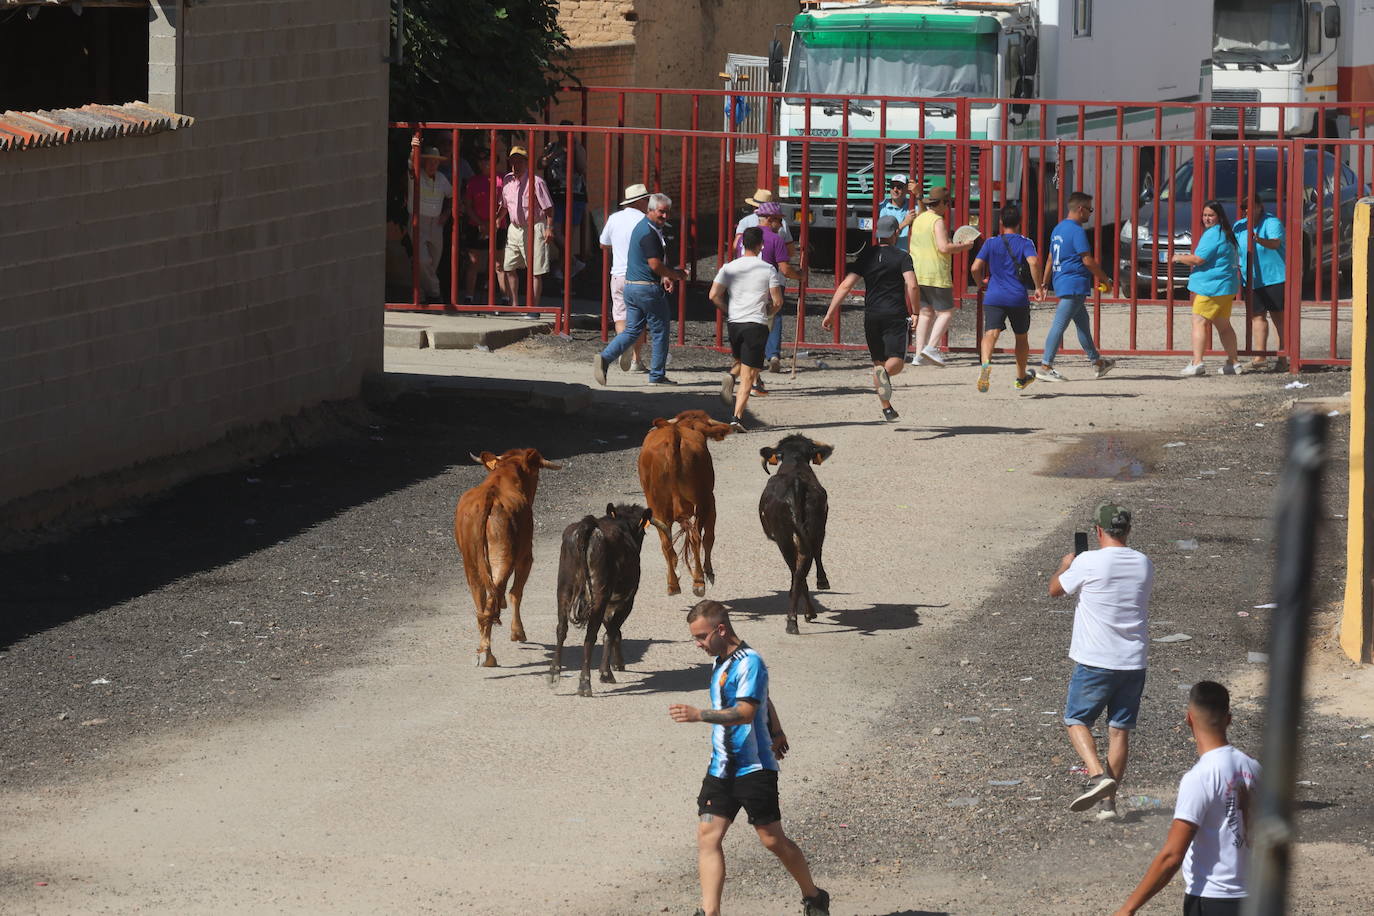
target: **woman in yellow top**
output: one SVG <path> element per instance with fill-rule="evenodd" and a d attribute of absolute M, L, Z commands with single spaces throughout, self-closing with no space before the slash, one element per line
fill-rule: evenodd
<path fill-rule="evenodd" d="M 971 249 L 975 241 L 954 244 L 949 234 L 947 219 L 952 202 L 947 187 L 935 187 L 926 195 L 922 212 L 913 219 L 910 235 L 910 251 L 919 288 L 920 310 L 916 331 L 914 364 L 928 363 L 942 367 L 947 364 L 935 345 L 945 332 L 952 317 L 954 305 L 951 255 Z"/>

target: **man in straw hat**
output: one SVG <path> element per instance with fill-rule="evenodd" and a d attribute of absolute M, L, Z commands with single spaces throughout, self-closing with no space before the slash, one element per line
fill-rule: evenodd
<path fill-rule="evenodd" d="M 626 308 L 624 295 L 630 238 L 637 225 L 644 220 L 650 193 L 644 184 L 636 183 L 625 188 L 625 197 L 620 203 L 621 208 L 607 219 L 599 239 L 601 247 L 611 252 L 610 291 L 612 317 L 617 335 L 626 328 Z M 642 334 L 620 355 L 619 362 L 622 371 L 648 372 L 641 358 L 641 349 L 647 334 Z"/>
<path fill-rule="evenodd" d="M 833 327 L 843 301 L 861 277 L 864 281 L 864 329 L 873 367 L 873 381 L 885 421 L 895 421 L 900 417 L 890 402 L 892 390 L 890 377 L 901 372 L 904 366 L 909 331 L 915 317 L 919 294 L 914 266 L 909 255 L 894 243 L 901 227 L 893 215 L 879 216 L 876 228 L 878 244 L 865 248 L 838 286 L 821 324 L 826 331 Z"/>
<path fill-rule="evenodd" d="M 522 287 L 517 271 L 528 268 L 533 276 L 531 306 L 539 304 L 542 294 L 542 279 L 549 271 L 550 262 L 548 245 L 553 235 L 551 197 L 544 179 L 529 172 L 527 151 L 521 146 L 513 146 L 508 155 L 510 170 L 502 180 L 502 211 L 509 221 L 503 268 L 507 278 L 507 290 L 513 306 L 519 307 L 519 291 Z M 534 203 L 530 202 L 530 180 L 534 181 Z"/>
<path fill-rule="evenodd" d="M 973 248 L 974 240 L 955 242 L 950 237 L 947 221 L 953 201 L 947 187 L 940 186 L 929 189 L 923 202 L 925 208 L 913 221 L 910 234 L 910 252 L 920 290 L 920 311 L 916 332 L 914 363 L 927 363 L 942 367 L 946 364 L 937 347 L 953 316 L 954 302 L 953 292 L 952 255 Z"/>
<path fill-rule="evenodd" d="M 420 194 L 418 239 L 414 240 L 418 247 L 421 291 L 428 302 L 436 302 L 443 298 L 437 271 L 444 249 L 444 229 L 451 211 L 449 201 L 453 193 L 449 179 L 438 171 L 444 157 L 437 147 L 429 146 L 422 149 L 420 173 L 417 177 Z M 412 149 L 420 145 L 420 137 L 412 139 Z M 411 206 L 412 198 L 407 196 L 407 207 Z"/>

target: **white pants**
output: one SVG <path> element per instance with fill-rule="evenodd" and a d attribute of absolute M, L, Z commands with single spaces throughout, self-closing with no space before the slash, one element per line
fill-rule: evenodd
<path fill-rule="evenodd" d="M 420 216 L 419 221 L 419 258 L 420 276 L 419 280 L 422 293 L 427 297 L 438 298 L 441 294 L 441 289 L 437 269 L 443 254 L 443 225 L 442 217 L 430 217 Z"/>

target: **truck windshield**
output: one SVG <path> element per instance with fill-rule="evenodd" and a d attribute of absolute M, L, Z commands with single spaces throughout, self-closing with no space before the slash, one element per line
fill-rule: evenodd
<path fill-rule="evenodd" d="M 1214 56 L 1216 60 L 1228 62 L 1249 62 L 1266 64 L 1293 63 L 1300 59 L 1304 46 L 1304 0 L 1215 0 L 1214 29 Z"/>
<path fill-rule="evenodd" d="M 997 43 L 995 34 L 957 34 L 914 31 L 835 31 L 795 32 L 784 90 L 789 93 L 844 96 L 961 97 L 991 97 L 997 95 Z"/>

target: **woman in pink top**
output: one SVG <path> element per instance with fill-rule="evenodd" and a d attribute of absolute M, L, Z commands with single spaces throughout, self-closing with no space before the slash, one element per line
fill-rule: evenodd
<path fill-rule="evenodd" d="M 469 266 L 464 279 L 463 304 L 474 303 L 478 273 L 489 273 L 490 260 L 491 204 L 494 194 L 499 195 L 501 178 L 491 176 L 490 161 L 486 150 L 478 150 L 475 155 L 476 173 L 465 182 L 463 191 L 462 212 L 464 223 L 461 240 Z M 505 248 L 504 229 L 497 229 L 496 247 L 497 257 L 494 267 L 497 290 L 505 288 L 500 266 L 501 254 Z"/>

